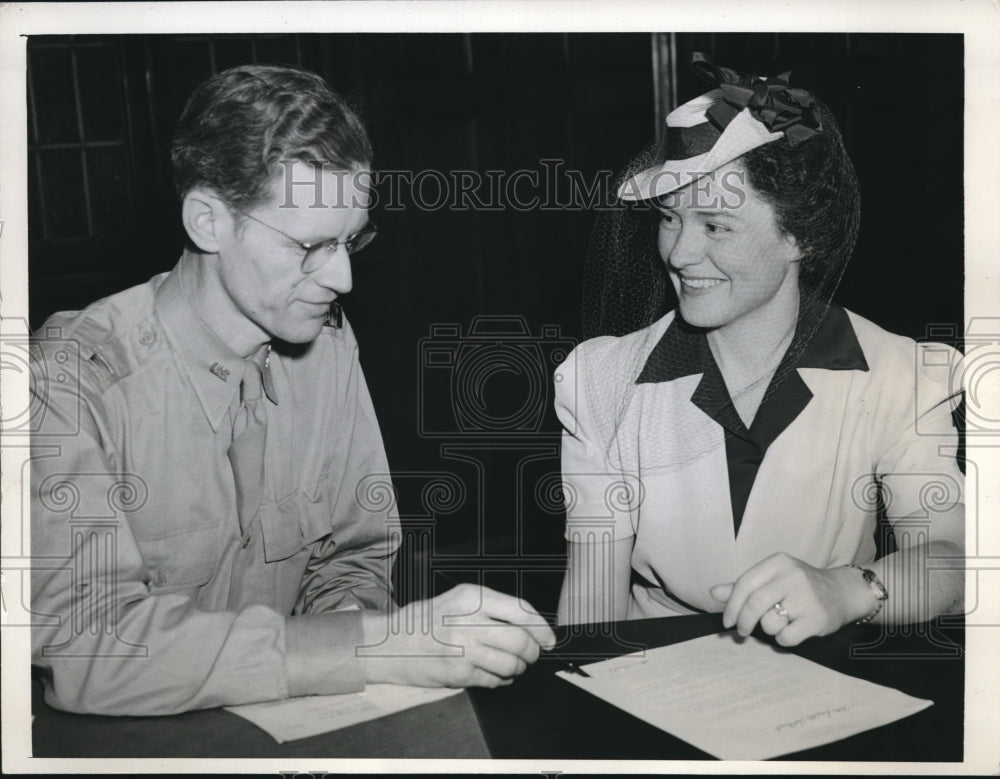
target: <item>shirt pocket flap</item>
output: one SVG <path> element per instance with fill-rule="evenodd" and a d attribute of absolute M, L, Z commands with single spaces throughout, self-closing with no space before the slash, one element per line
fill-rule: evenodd
<path fill-rule="evenodd" d="M 261 507 L 260 518 L 264 544 L 264 555 L 267 563 L 286 559 L 331 532 L 332 528 L 330 495 L 327 490 L 319 488 L 311 492 L 302 490 L 278 502 Z"/>
<path fill-rule="evenodd" d="M 208 527 L 176 533 L 168 537 L 149 540 L 135 538 L 150 576 L 149 588 L 152 593 L 157 594 L 184 590 L 200 586 L 211 580 L 219 562 L 219 547 L 216 527 Z"/>

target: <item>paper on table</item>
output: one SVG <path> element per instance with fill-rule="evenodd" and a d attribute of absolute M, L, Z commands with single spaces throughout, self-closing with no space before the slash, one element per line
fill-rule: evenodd
<path fill-rule="evenodd" d="M 401 685 L 369 684 L 363 692 L 337 695 L 307 696 L 275 701 L 226 707 L 227 710 L 250 721 L 267 732 L 280 743 L 308 737 L 381 717 L 406 709 L 452 696 L 463 690 L 454 688 L 429 688 Z"/>
<path fill-rule="evenodd" d="M 733 633 L 722 633 L 582 666 L 592 676 L 588 678 L 560 670 L 558 676 L 720 759 L 762 760 L 827 743 L 906 717 L 933 705 L 932 701 L 918 699 L 896 690 L 842 674 L 753 638 L 738 641 Z"/>

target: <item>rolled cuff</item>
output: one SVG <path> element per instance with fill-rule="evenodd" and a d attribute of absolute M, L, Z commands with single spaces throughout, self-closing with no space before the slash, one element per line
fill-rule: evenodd
<path fill-rule="evenodd" d="M 331 613 L 302 615 L 286 618 L 286 638 L 285 661 L 289 693 L 291 697 L 316 694 L 336 694 L 362 691 L 365 686 L 364 670 L 357 654 L 357 648 L 363 643 L 360 610 L 349 610 Z"/>

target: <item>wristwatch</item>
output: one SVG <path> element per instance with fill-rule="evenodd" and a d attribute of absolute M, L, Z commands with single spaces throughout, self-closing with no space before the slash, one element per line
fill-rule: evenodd
<path fill-rule="evenodd" d="M 855 623 L 859 625 L 867 623 L 880 613 L 889 596 L 887 589 L 872 570 L 858 565 L 851 565 L 860 572 L 877 600 L 877 604 L 874 610 L 866 616 Z"/>

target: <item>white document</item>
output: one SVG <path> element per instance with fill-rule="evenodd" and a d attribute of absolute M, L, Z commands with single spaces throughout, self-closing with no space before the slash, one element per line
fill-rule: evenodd
<path fill-rule="evenodd" d="M 337 695 L 307 696 L 267 702 L 226 707 L 226 710 L 245 718 L 267 732 L 280 743 L 312 736 L 385 716 L 403 710 L 449 697 L 463 691 L 459 688 L 431 688 L 385 684 L 369 684 L 363 692 Z"/>
<path fill-rule="evenodd" d="M 560 670 L 558 676 L 720 759 L 762 760 L 828 743 L 906 717 L 933 705 L 932 701 L 914 698 L 899 691 L 836 672 L 811 661 L 780 650 L 752 637 L 739 641 L 734 633 L 726 632 L 582 666 L 590 678 Z"/>

